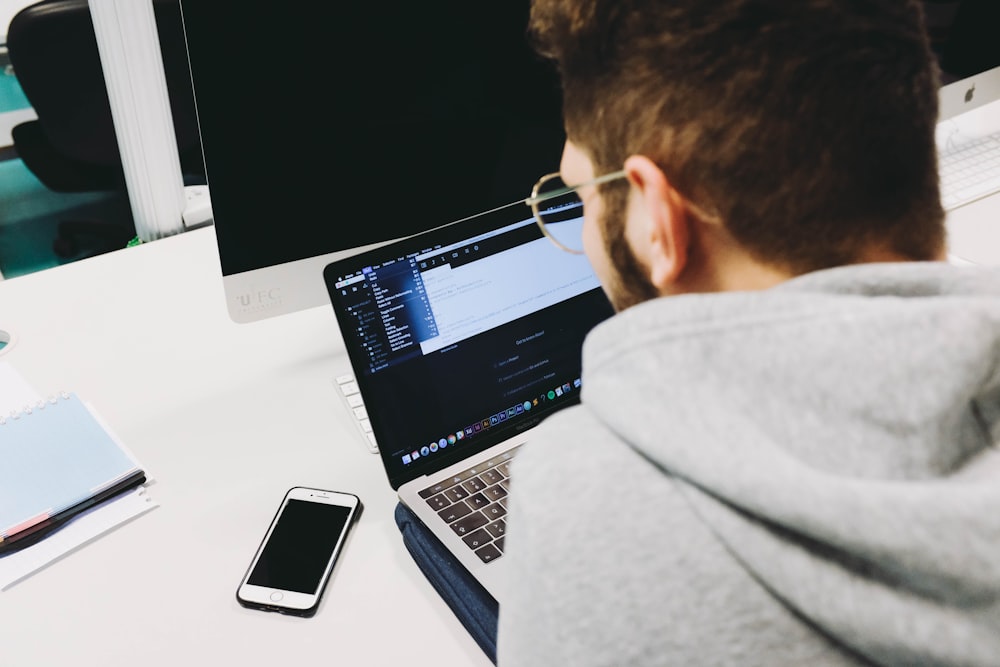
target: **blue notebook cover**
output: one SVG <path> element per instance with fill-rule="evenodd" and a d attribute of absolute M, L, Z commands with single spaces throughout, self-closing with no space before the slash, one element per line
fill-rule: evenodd
<path fill-rule="evenodd" d="M 117 492 L 141 483 L 145 478 L 137 463 L 108 432 L 84 403 L 75 394 L 64 394 L 20 411 L 0 415 L 0 550 L 16 544 L 21 536 L 40 533 L 43 527 L 55 527 L 77 511 L 81 511 L 108 497 L 109 492 Z"/>

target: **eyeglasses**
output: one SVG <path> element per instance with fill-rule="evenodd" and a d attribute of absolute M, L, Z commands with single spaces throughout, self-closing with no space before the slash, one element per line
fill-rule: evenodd
<path fill-rule="evenodd" d="M 573 254 L 583 254 L 582 230 L 583 226 L 583 204 L 577 192 L 579 188 L 605 183 L 626 178 L 626 171 L 616 171 L 576 185 L 568 186 L 564 184 L 559 173 L 552 173 L 542 176 L 532 188 L 531 196 L 522 202 L 532 209 L 535 220 L 543 234 L 560 249 Z"/>

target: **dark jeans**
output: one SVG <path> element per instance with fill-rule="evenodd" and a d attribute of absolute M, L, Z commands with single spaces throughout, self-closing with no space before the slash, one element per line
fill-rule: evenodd
<path fill-rule="evenodd" d="M 496 663 L 496 644 L 498 613 L 498 603 L 443 546 L 414 514 L 402 504 L 397 504 L 395 519 L 406 547 L 425 576 L 474 639 L 494 664 Z"/>

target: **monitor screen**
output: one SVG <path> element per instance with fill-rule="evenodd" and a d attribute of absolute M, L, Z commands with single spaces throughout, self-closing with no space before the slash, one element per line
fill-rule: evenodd
<path fill-rule="evenodd" d="M 939 64 L 942 87 L 940 93 L 940 119 L 945 120 L 1000 99 L 1000 39 L 996 34 L 1000 19 L 1000 3 L 995 0 L 924 0 L 924 9 L 930 40 Z"/>
<path fill-rule="evenodd" d="M 292 8 L 280 4 L 227 1 L 180 0 L 224 284 L 231 318 L 245 322 L 330 303 L 321 275 L 327 263 L 366 247 L 432 228 L 526 196 L 539 175 L 557 170 L 564 138 L 557 76 L 551 66 L 531 51 L 525 32 L 529 3 L 525 0 L 486 3 L 451 0 L 429 3 L 395 0 L 378 3 L 316 3 Z"/>

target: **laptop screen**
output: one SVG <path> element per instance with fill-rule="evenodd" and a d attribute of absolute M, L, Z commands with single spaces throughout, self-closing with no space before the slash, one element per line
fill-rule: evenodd
<path fill-rule="evenodd" d="M 582 341 L 591 328 L 613 312 L 585 256 L 564 253 L 544 238 L 526 206 L 517 203 L 329 264 L 323 275 L 392 488 L 438 470 L 527 429 L 557 409 L 579 401 Z M 583 224 L 579 215 L 573 221 L 559 224 Z"/>

